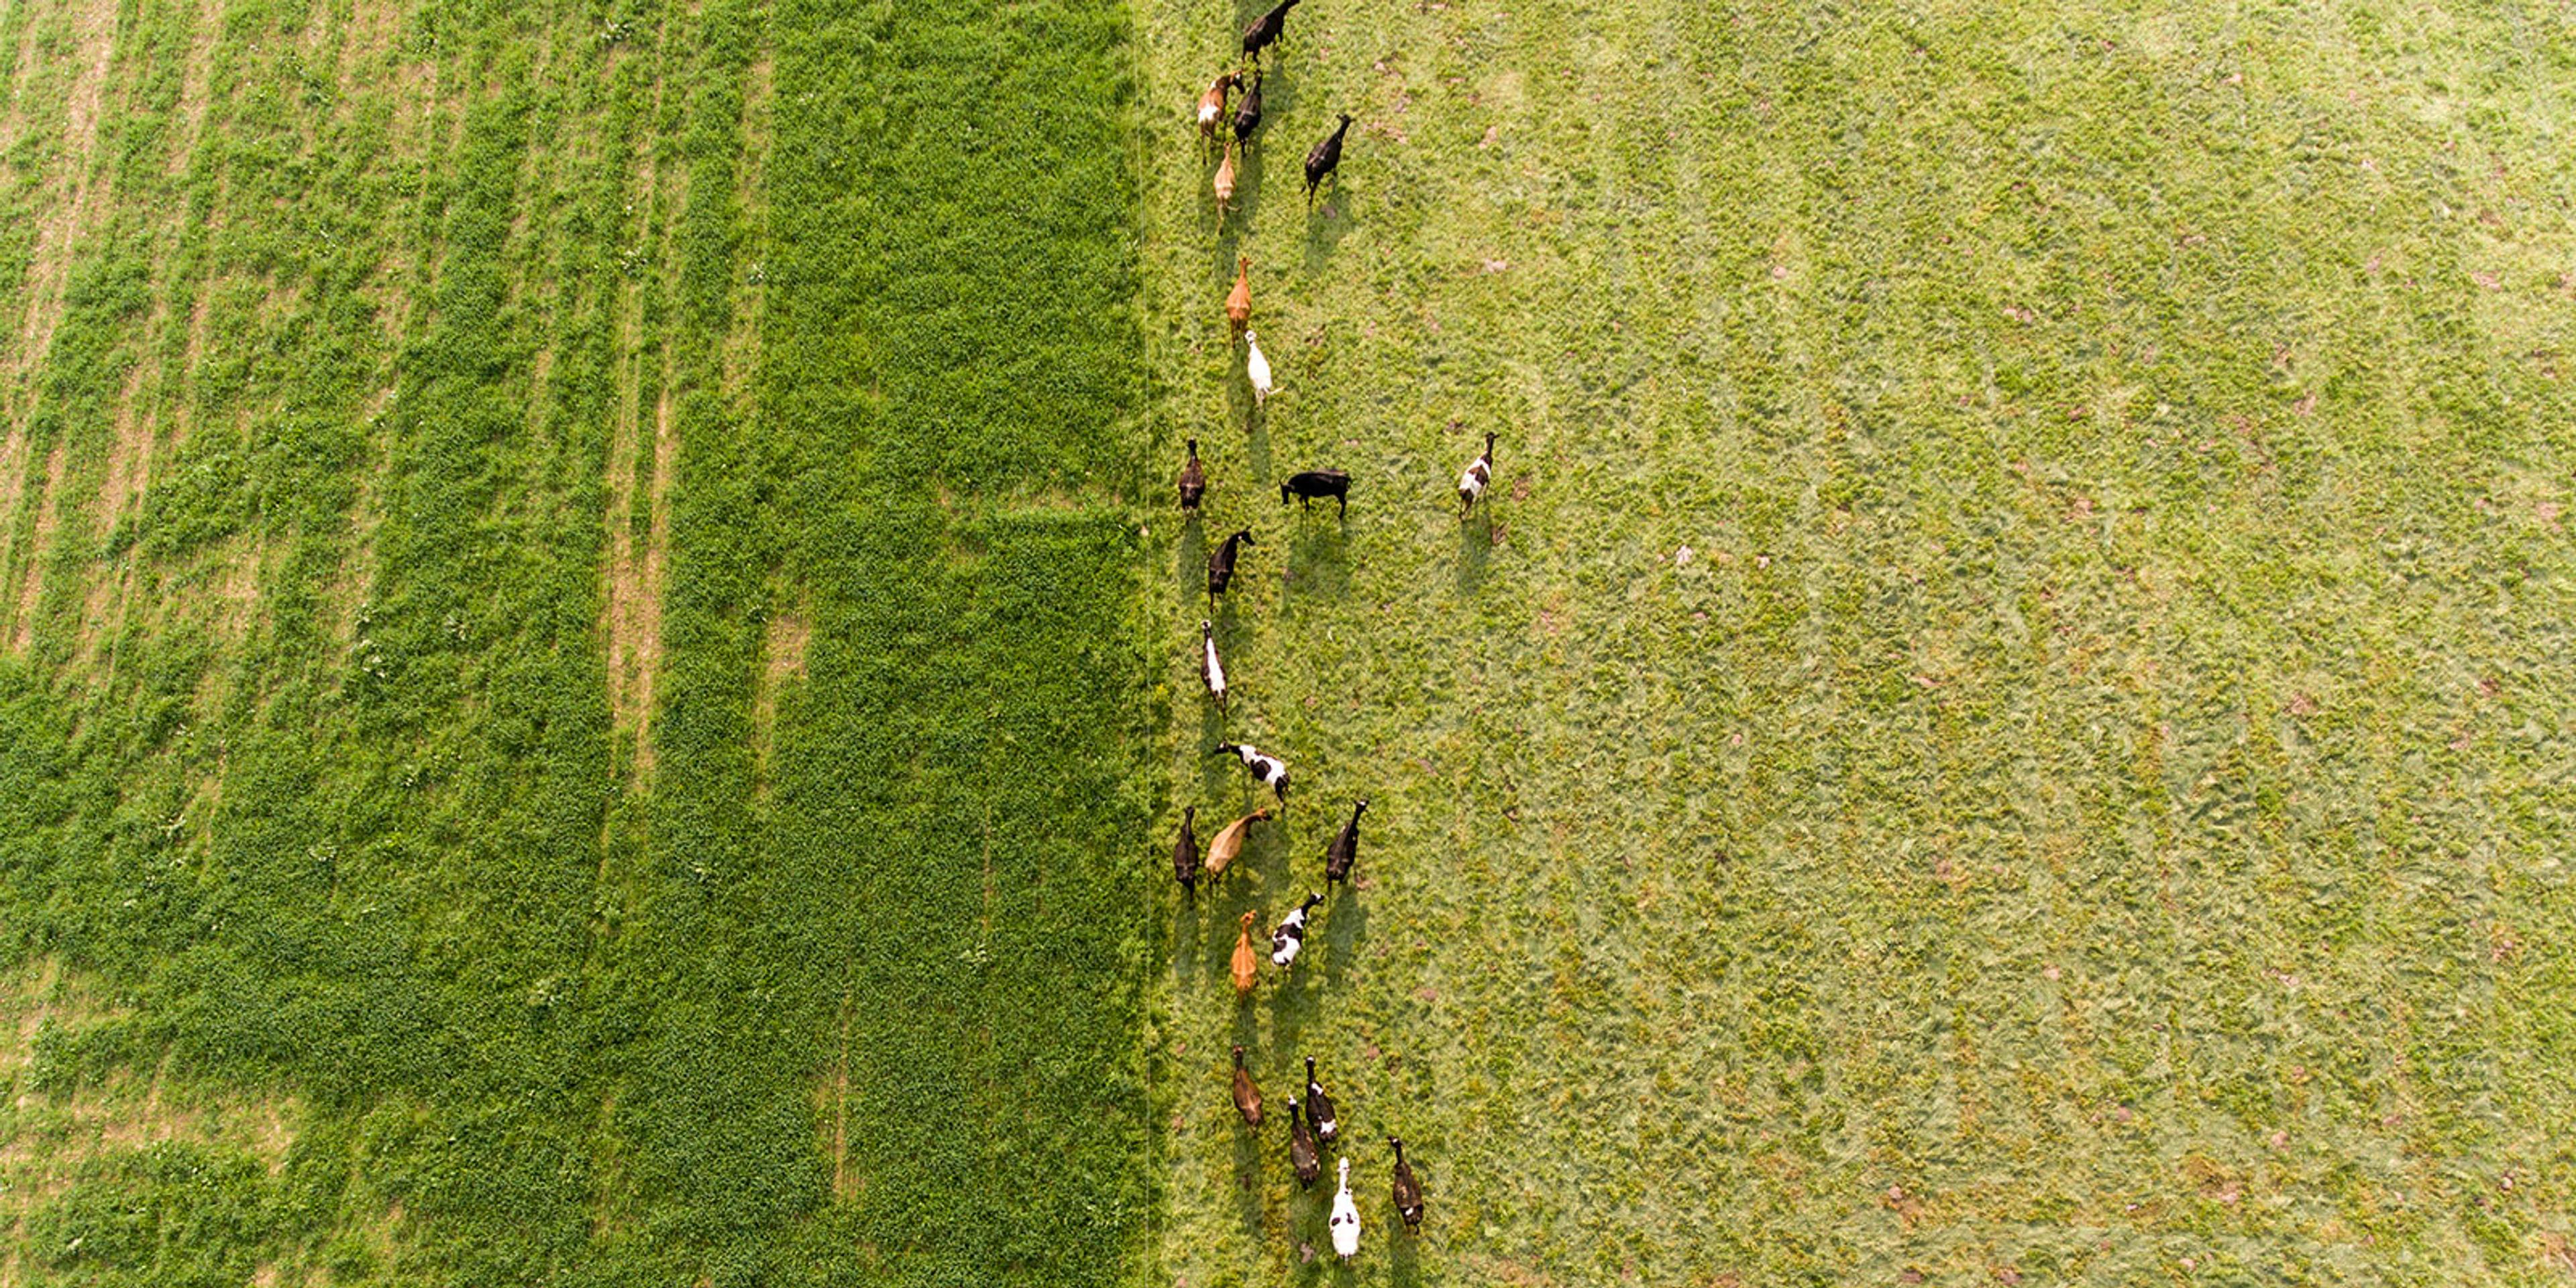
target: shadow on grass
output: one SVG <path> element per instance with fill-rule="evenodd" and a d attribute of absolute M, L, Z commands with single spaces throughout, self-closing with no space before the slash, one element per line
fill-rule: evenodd
<path fill-rule="evenodd" d="M 1275 471 L 1265 411 L 1250 396 L 1248 381 L 1242 377 L 1241 355 L 1229 351 L 1229 404 L 1245 428 L 1246 461 L 1250 476 L 1243 481 L 1242 490 L 1257 499 Z"/>
<path fill-rule="evenodd" d="M 1490 508 L 1458 523 L 1457 578 L 1461 594 L 1473 594 L 1486 578 L 1494 540 Z"/>
<path fill-rule="evenodd" d="M 1297 529 L 1289 544 L 1285 583 L 1287 590 L 1338 599 L 1347 595 L 1350 575 L 1345 526 L 1337 520 L 1309 521 L 1301 514 Z"/>
<path fill-rule="evenodd" d="M 1398 1218 L 1387 1223 L 1390 1253 L 1389 1283 L 1400 1286 L 1417 1285 L 1420 1281 L 1418 1258 L 1419 1236 L 1406 1233 Z"/>
<path fill-rule="evenodd" d="M 1203 597 L 1207 548 L 1205 523 L 1199 516 L 1185 516 L 1177 547 L 1175 574 L 1178 590 L 1184 598 Z"/>
<path fill-rule="evenodd" d="M 1344 204 L 1342 185 L 1337 171 L 1317 191 L 1313 205 L 1306 211 L 1303 235 L 1304 266 L 1310 270 L 1321 269 L 1355 225 Z M 1303 201 L 1302 164 L 1297 184 L 1299 199 Z"/>
<path fill-rule="evenodd" d="M 1328 199 L 1319 192 L 1318 204 L 1308 216 L 1304 241 L 1305 265 L 1308 269 L 1321 269 L 1337 249 L 1338 245 L 1351 229 L 1353 222 L 1341 208 L 1338 193 Z"/>
<path fill-rule="evenodd" d="M 1261 1236 L 1264 1223 L 1264 1195 L 1259 1180 L 1262 1170 L 1262 1153 L 1270 1127 L 1284 1115 L 1273 1102 L 1273 1097 L 1264 1090 L 1262 1126 L 1256 1128 L 1243 1124 L 1239 1116 L 1234 1121 L 1234 1160 L 1239 1215 L 1245 1231 L 1257 1239 Z M 1250 1053 L 1247 1042 L 1247 1059 Z"/>
<path fill-rule="evenodd" d="M 1310 942 L 1310 949 L 1323 949 L 1319 968 L 1329 976 L 1329 987 L 1339 987 L 1347 970 L 1357 962 L 1359 945 L 1365 940 L 1369 915 L 1356 890 L 1346 882 L 1329 887 L 1327 901 L 1318 908 L 1323 924 L 1319 942 Z"/>
<path fill-rule="evenodd" d="M 1258 787 L 1232 753 L 1214 753 L 1213 748 L 1218 741 L 1224 740 L 1221 731 L 1207 731 L 1203 722 L 1203 742 L 1194 752 L 1201 766 L 1199 781 L 1203 810 L 1232 817 L 1252 807 L 1244 802 L 1250 799 L 1248 788 Z M 1265 787 L 1261 792 L 1266 797 L 1268 793 Z"/>
<path fill-rule="evenodd" d="M 1176 943 L 1180 946 L 1181 960 L 1194 961 L 1204 956 L 1205 922 L 1201 905 L 1205 902 L 1203 895 L 1179 884 L 1171 872 L 1169 847 L 1174 835 L 1167 832 L 1163 840 L 1159 877 L 1170 889 L 1178 907 L 1173 933 Z M 1184 980 L 1184 987 L 1195 987 L 1196 980 Z M 1203 805 L 1200 813 L 1207 812 Z"/>
<path fill-rule="evenodd" d="M 1206 695 L 1206 688 L 1201 688 L 1198 703 L 1198 751 L 1203 752 L 1226 739 L 1226 717 Z M 1221 765 L 1221 760 L 1211 755 L 1207 760 L 1213 765 Z M 1230 697 L 1225 706 L 1235 706 Z"/>
<path fill-rule="evenodd" d="M 1252 137 L 1263 151 L 1285 147 L 1291 149 L 1286 163 L 1295 179 L 1302 183 L 1302 150 L 1298 150 L 1280 134 L 1280 123 L 1295 120 L 1300 98 L 1298 78 L 1291 69 L 1292 60 L 1280 56 L 1286 40 L 1264 51 L 1262 76 L 1263 110 L 1262 121 Z"/>
<path fill-rule="evenodd" d="M 1309 197 L 1303 182 L 1302 158 L 1298 180 L 1298 192 L 1305 209 L 1307 225 L 1306 230 L 1310 243 L 1318 232 L 1327 231 L 1318 227 L 1318 221 L 1330 220 L 1338 226 L 1330 231 L 1332 242 L 1337 244 L 1340 236 L 1347 232 L 1350 221 L 1338 204 L 1343 192 L 1339 169 L 1325 176 Z"/>

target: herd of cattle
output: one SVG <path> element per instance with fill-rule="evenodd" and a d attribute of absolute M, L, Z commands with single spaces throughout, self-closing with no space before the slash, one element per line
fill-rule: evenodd
<path fill-rule="evenodd" d="M 1250 68 L 1229 69 L 1215 78 L 1197 101 L 1196 122 L 1202 140 L 1220 154 L 1213 184 L 1220 229 L 1237 193 L 1237 150 L 1253 145 L 1263 121 L 1260 55 L 1281 40 L 1288 15 L 1301 0 L 1283 0 L 1243 29 L 1240 49 Z M 1323 1152 L 1341 1147 L 1344 1135 L 1338 1110 L 1318 1077 L 1316 1059 L 1306 1056 L 1303 1095 L 1289 1098 L 1289 1162 L 1301 1187 L 1310 1187 L 1321 1175 Z M 1211 615 L 1200 623 L 1197 659 L 1203 683 L 1222 719 L 1226 713 L 1227 675 L 1219 650 L 1214 606 L 1231 585 L 1243 548 L 1258 544 L 1248 526 L 1229 534 L 1210 551 L 1205 572 Z M 1172 853 L 1174 876 L 1194 896 L 1199 879 L 1223 873 L 1240 852 L 1253 826 L 1275 816 L 1267 805 L 1228 823 L 1202 850 L 1194 805 L 1186 808 Z M 1277 388 L 1273 369 L 1251 326 L 1250 257 L 1242 256 L 1224 306 L 1230 337 L 1244 343 L 1244 370 L 1258 413 Z M 1247 742 L 1218 742 L 1209 754 L 1234 757 L 1284 810 L 1290 775 L 1286 761 Z M 1329 499 L 1346 515 L 1351 479 L 1342 469 L 1314 469 L 1293 474 L 1279 484 L 1281 501 Z M 1334 1251 L 1346 1261 L 1357 1253 L 1362 1222 L 1349 1188 L 1350 1158 L 1338 1159 L 1339 1190 L 1327 1221 Z M 1391 1134 L 1393 1203 L 1408 1232 L 1418 1233 L 1424 1210 L 1423 1189 L 1398 1137 Z M 1309 919 L 1325 895 L 1311 892 L 1271 930 L 1269 961 L 1285 972 L 1303 948 Z M 1334 130 L 1307 153 L 1304 169 L 1309 212 L 1318 186 L 1336 174 L 1353 117 L 1340 112 Z M 1325 888 L 1348 881 L 1357 859 L 1360 821 L 1369 801 L 1360 798 L 1326 850 Z M 1238 999 L 1249 999 L 1260 980 L 1260 957 L 1252 941 L 1258 911 L 1244 910 L 1230 968 Z M 1264 1123 L 1263 1102 L 1240 1045 L 1235 1045 L 1231 1078 L 1233 1104 L 1247 1128 Z M 1192 521 L 1198 518 L 1211 486 L 1194 437 L 1176 482 L 1181 506 Z M 1466 467 L 1457 484 L 1463 522 L 1492 481 L 1494 434 L 1486 434 L 1483 451 Z"/>

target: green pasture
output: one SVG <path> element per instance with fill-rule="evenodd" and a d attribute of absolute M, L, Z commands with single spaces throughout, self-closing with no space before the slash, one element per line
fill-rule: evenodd
<path fill-rule="evenodd" d="M 1159 638 L 1173 714 L 1164 823 L 1248 806 L 1241 772 L 1199 754 L 1221 726 L 1195 692 L 1199 544 L 1248 523 L 1260 542 L 1219 618 L 1238 733 L 1286 757 L 1298 781 L 1289 818 L 1214 895 L 1170 892 L 1152 1033 L 1173 1281 L 1441 1284 L 2552 1283 L 2570 1274 L 2569 741 L 2570 200 L 2569 15 L 2506 7 L 1941 5 L 1928 9 L 1481 0 L 1294 10 L 1243 212 L 1220 226 L 1180 111 L 1225 55 L 1230 5 L 1144 4 L 1146 326 L 1169 436 L 1197 434 L 1215 480 L 1206 527 L 1163 543 Z M 1280 1128 L 1253 1143 L 1227 1104 L 1224 1068 L 1242 1041 L 1275 1104 L 1316 1054 L 1355 1138 L 1370 1240 L 1355 1272 L 1325 1271 L 1327 1190 L 1296 1192 Z M 1330 902 L 1295 978 L 1238 1007 L 1225 974 L 1239 909 L 1274 919 L 1319 882 L 1323 849 L 1355 796 L 1368 796 L 1358 890 Z M 1254 320 L 1281 389 L 1255 416 L 1218 308 L 1239 252 L 1253 259 Z M 1401 1133 L 1430 1193 L 1421 1243 L 1390 1235 L 1383 1136 Z M 1326 464 L 1354 475 L 1348 524 L 1279 507 L 1276 478 Z M 1296 162 L 1341 110 L 1357 117 L 1335 191 L 1309 216 Z M 1461 527 L 1449 489 L 1492 429 L 1498 502 Z"/>
<path fill-rule="evenodd" d="M 1268 119 L 1223 221 L 1186 110 L 1256 11 L 1236 4 L 793 0 L 0 0 L 0 1285 L 328 1284 L 1505 1285 L 2557 1283 L 2576 1273 L 2570 843 L 2569 394 L 2576 15 L 2524 6 L 1710 6 L 1670 0 L 1304 0 L 1265 76 Z M 1357 886 L 1333 895 L 1295 972 L 1238 1004 L 1225 975 L 1238 913 L 1291 907 L 1353 797 L 1369 797 Z M 1284 1103 L 1311 1053 L 1341 1103 L 1367 1235 L 1346 1268 L 1286 1165 Z M 1293 765 L 1289 811 L 1195 899 L 1167 879 L 1172 828 L 1195 804 L 1203 837 L 1257 800 L 1217 740 L 1250 739 Z M 1217 620 L 1235 702 L 1217 719 L 1193 666 L 1206 546 L 1241 525 L 1257 535 Z M 1281 393 L 1256 412 L 1218 306 L 1242 253 Z M 1402 1134 L 1430 1195 L 1424 1234 L 1405 1239 L 1387 1199 L 1387 1134 Z M 1277 480 L 1322 465 L 1354 475 L 1349 520 L 1280 506 Z M 1339 179 L 1308 212 L 1296 162 L 1342 110 L 1356 117 Z M 1491 504 L 1461 524 L 1450 488 L 1488 429 L 1501 435 Z M 1242 1042 L 1275 1115 L 1257 1137 L 1234 1119 L 1224 1072 Z M 1184 436 L 1214 476 L 1203 522 L 1170 503 Z"/>

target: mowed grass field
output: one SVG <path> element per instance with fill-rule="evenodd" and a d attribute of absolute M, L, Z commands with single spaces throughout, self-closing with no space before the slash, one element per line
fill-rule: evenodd
<path fill-rule="evenodd" d="M 1796 7 L 1307 0 L 1290 19 L 1237 214 L 1219 225 L 1184 111 L 1255 11 L 1229 4 L 358 3 L 336 0 L 12 0 L 0 33 L 0 1284 L 2557 1283 L 2574 1273 L 2568 872 L 2569 110 L 2576 14 L 2509 7 Z M 1311 1053 L 1341 1102 L 1368 1236 L 1346 1269 L 1287 1172 L 1284 1126 L 1241 1130 L 1224 1089 L 1240 1041 L 1277 1116 Z M 1330 828 L 1366 795 L 1360 882 L 1326 905 L 1297 973 L 1238 1005 L 1225 976 L 1237 912 L 1272 922 L 1319 879 Z M 1166 879 L 1180 809 L 1209 831 L 1254 801 L 1219 736 L 1281 752 L 1298 776 L 1287 817 L 1193 900 Z M 1257 532 L 1219 622 L 1236 704 L 1215 720 L 1192 665 L 1207 539 Z M 1240 252 L 1282 392 L 1256 414 L 1218 307 Z M 1277 479 L 1319 465 L 1355 476 L 1349 522 L 1280 508 Z M 1339 110 L 1356 117 L 1340 181 L 1308 215 L 1295 164 Z M 1405 1136 L 1432 1205 L 1416 1242 L 1386 1202 L 1385 1134 Z M 1449 488 L 1488 428 L 1502 435 L 1491 507 L 1462 526 Z M 1165 483 L 1194 435 L 1215 479 L 1205 523 L 1180 524 Z"/>
<path fill-rule="evenodd" d="M 2556 1283 L 2576 1272 L 2571 1248 L 2569 638 L 2570 102 L 2576 47 L 2570 12 L 2506 6 L 1730 5 L 1474 0 L 1377 6 L 1310 0 L 1290 17 L 1242 212 L 1220 228 L 1182 116 L 1245 8 L 1145 2 L 1147 328 L 1171 437 L 1197 434 L 1216 482 L 1205 528 L 1164 542 L 1160 635 L 1174 708 L 1165 826 L 1249 807 L 1241 771 L 1200 754 L 1221 727 L 1283 755 L 1298 775 L 1288 818 L 1214 894 L 1163 896 L 1170 928 L 1152 1030 L 1169 1211 L 1159 1242 L 1175 1284 Z M 1245 1043 L 1274 1112 L 1317 1055 L 1353 1138 L 1369 1241 L 1354 1271 L 1326 1270 L 1329 1184 L 1295 1190 L 1280 1125 L 1252 1144 L 1226 1101 L 1227 1048 Z M 1240 908 L 1272 921 L 1320 881 L 1323 849 L 1355 796 L 1369 797 L 1357 889 L 1329 903 L 1293 979 L 1238 1007 L 1225 971 Z M 1259 541 L 1218 619 L 1235 712 L 1219 723 L 1195 693 L 1200 545 L 1248 523 Z M 1254 322 L 1281 389 L 1256 416 L 1219 308 L 1239 253 L 1253 258 Z M 1384 1136 L 1401 1133 L 1430 1195 L 1421 1242 L 1391 1233 Z M 1348 524 L 1280 509 L 1277 479 L 1328 464 L 1354 476 Z M 1296 163 L 1342 110 L 1356 117 L 1337 188 L 1309 216 Z M 1499 432 L 1495 504 L 1461 527 L 1449 488 L 1488 430 Z"/>

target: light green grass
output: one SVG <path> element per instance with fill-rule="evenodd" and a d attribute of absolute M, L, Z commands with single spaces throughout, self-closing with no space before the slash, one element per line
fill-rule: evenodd
<path fill-rule="evenodd" d="M 338 0 L 23 0 L 0 8 L 0 351 L 34 365 L 0 405 L 35 480 L 58 445 L 66 483 L 46 548 L 37 486 L 2 515 L 0 693 L 0 1283 L 1516 1284 L 2556 1282 L 2571 1264 L 2566 761 L 2570 40 L 2565 15 L 2510 8 L 1931 9 L 1309 0 L 1290 21 L 1241 213 L 1220 230 L 1183 112 L 1251 12 L 1226 5 L 417 4 L 395 14 Z M 1295 1194 L 1280 1132 L 1241 1133 L 1223 1095 L 1234 1040 L 1279 1108 L 1311 1051 L 1344 1104 L 1369 1236 L 1354 1268 L 1316 1264 L 1325 1193 Z M 603 662 L 612 513 L 648 541 L 663 402 L 677 436 L 651 776 Z M 1288 907 L 1353 795 L 1371 797 L 1358 889 L 1336 895 L 1293 982 L 1238 1007 L 1223 976 L 1236 911 Z M 1285 753 L 1297 799 L 1226 880 L 1185 902 L 1160 875 L 1180 806 L 1220 823 L 1247 794 L 1219 730 Z M 1190 664 L 1206 535 L 1259 530 L 1222 622 L 1238 705 L 1212 720 Z M 1256 419 L 1217 308 L 1240 248 L 1283 393 Z M 45 352 L 21 355 L 43 223 L 95 188 Z M 1358 477 L 1349 524 L 1278 508 L 1276 479 L 1321 464 Z M 1357 116 L 1341 181 L 1309 219 L 1294 168 L 1338 108 Z M 1432 1201 L 1420 1243 L 1395 1235 L 1381 1138 L 1408 1139 Z M 149 425 L 149 486 L 110 524 L 101 502 L 126 411 Z M 1162 486 L 1193 434 L 1217 479 L 1205 527 L 1179 525 Z M 1487 427 L 1503 434 L 1492 506 L 1462 527 L 1449 488 Z M 67 133 L 95 65 L 101 132 L 84 162 Z"/>
<path fill-rule="evenodd" d="M 1207 533 L 1249 522 L 1261 538 L 1222 617 L 1239 734 L 1285 755 L 1300 782 L 1289 822 L 1193 907 L 1174 890 L 1156 1031 L 1171 1216 L 1161 1243 L 1174 1282 L 1547 1283 L 2032 1282 L 2556 1282 L 2565 1272 L 2568 1136 L 2567 663 L 2568 27 L 2519 8 L 1947 6 L 1914 16 L 1840 6 L 1316 4 L 1291 17 L 1245 212 L 1219 232 L 1182 113 L 1247 13 L 1201 2 L 1146 5 L 1148 293 L 1169 463 L 1195 433 L 1215 475 Z M 1280 1124 L 1253 1143 L 1225 1101 L 1226 1047 L 1243 1041 L 1276 1107 L 1311 1051 L 1344 1107 L 1369 1236 L 1354 1271 L 1325 1270 L 1327 1185 L 1296 1193 Z M 1201 537 L 1164 545 L 1172 795 L 1149 861 L 1185 802 L 1227 816 L 1244 797 L 1191 668 Z M 1295 980 L 1239 1008 L 1224 977 L 1237 909 L 1275 918 L 1319 877 L 1330 832 L 1356 795 L 1370 796 L 1359 890 L 1332 902 Z M 1284 391 L 1254 418 L 1218 311 L 1238 249 L 1254 258 L 1255 320 Z M 1295 164 L 1339 109 L 1358 117 L 1328 213 L 1305 214 Z M 1327 464 L 1355 475 L 1348 527 L 1278 509 L 1277 478 Z M 1383 1136 L 1404 1134 L 1431 1194 L 1421 1243 L 1394 1236 Z M 1487 428 L 1501 432 L 1495 506 L 1461 529 L 1448 489 Z"/>

